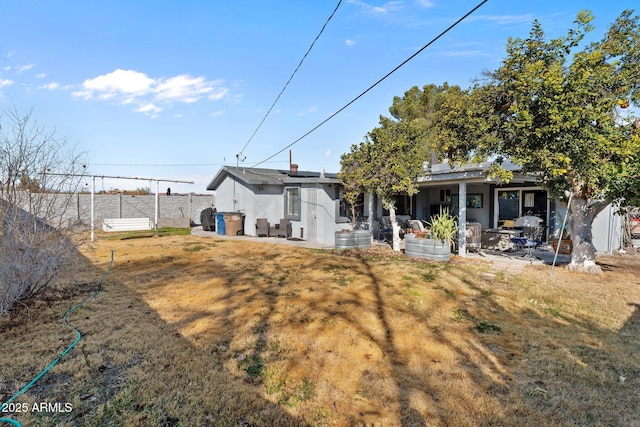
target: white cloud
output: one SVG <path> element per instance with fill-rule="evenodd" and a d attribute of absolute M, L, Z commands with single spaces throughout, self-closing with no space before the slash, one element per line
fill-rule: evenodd
<path fill-rule="evenodd" d="M 211 85 L 201 76 L 195 78 L 188 75 L 179 75 L 158 83 L 154 91 L 158 100 L 172 100 L 185 103 L 192 103 L 198 101 L 201 97 L 210 93 L 213 89 Z"/>
<path fill-rule="evenodd" d="M 45 73 L 40 73 L 35 76 L 37 79 L 41 79 L 46 77 L 48 75 Z"/>
<path fill-rule="evenodd" d="M 365 12 L 377 15 L 383 15 L 401 10 L 404 8 L 403 2 L 399 1 L 390 1 L 380 6 L 375 6 L 367 3 L 363 1 L 355 0 L 351 0 L 349 3 L 355 4 L 362 8 Z"/>
<path fill-rule="evenodd" d="M 352 39 L 348 39 L 345 41 L 345 45 L 348 46 L 352 46 L 356 44 L 356 41 Z"/>
<path fill-rule="evenodd" d="M 227 111 L 225 110 L 219 110 L 212 113 L 211 114 L 212 117 L 222 116 L 222 115 L 226 114 Z"/>
<path fill-rule="evenodd" d="M 308 113 L 314 113 L 318 111 L 318 108 L 315 106 L 311 106 L 304 111 L 297 114 L 298 116 L 302 116 Z"/>
<path fill-rule="evenodd" d="M 55 90 L 60 88 L 60 84 L 56 82 L 52 82 L 38 87 L 38 89 Z"/>
<path fill-rule="evenodd" d="M 61 85 L 57 82 L 51 82 L 44 85 L 39 86 L 38 89 L 51 90 L 57 90 L 59 89 L 64 90 L 68 90 L 72 88 L 72 86 L 70 85 Z"/>
<path fill-rule="evenodd" d="M 426 8 L 430 8 L 434 6 L 434 3 L 430 0 L 417 0 L 417 3 L 422 7 Z"/>
<path fill-rule="evenodd" d="M 466 21 L 487 21 L 495 23 L 499 25 L 509 25 L 526 23 L 530 23 L 534 20 L 534 16 L 530 14 L 524 14 L 522 15 L 484 15 L 470 16 Z"/>
<path fill-rule="evenodd" d="M 326 157 L 330 157 L 332 153 L 331 149 L 327 149 L 325 153 L 325 155 Z"/>
<path fill-rule="evenodd" d="M 73 96 L 87 100 L 100 99 L 126 105 L 130 104 L 139 105 L 134 111 L 153 116 L 164 110 L 158 103 L 169 105 L 175 103 L 192 104 L 205 97 L 212 101 L 220 100 L 226 97 L 229 91 L 223 84 L 221 80 L 208 80 L 203 76 L 194 77 L 188 74 L 183 74 L 167 78 L 151 78 L 144 73 L 133 70 L 126 70 L 118 69 L 112 72 L 84 81 L 81 89 L 73 93 Z"/>
<path fill-rule="evenodd" d="M 208 98 L 209 100 L 214 101 L 220 100 L 226 97 L 226 96 L 229 92 L 229 89 L 225 87 L 219 87 L 221 88 L 217 88 L 212 91 Z M 220 84 L 222 84 L 222 81 L 220 81 Z"/>
<path fill-rule="evenodd" d="M 381 6 L 372 6 L 370 10 L 375 13 L 380 14 L 385 14 L 403 9 L 403 2 L 399 1 L 390 1 Z"/>
<path fill-rule="evenodd" d="M 18 67 L 17 71 L 19 72 L 23 72 L 31 69 L 36 65 L 32 64 L 28 64 L 26 65 L 25 65 Z"/>
<path fill-rule="evenodd" d="M 13 84 L 14 82 L 10 80 L 6 79 L 0 79 L 0 88 L 7 87 Z"/>
<path fill-rule="evenodd" d="M 90 79 L 85 80 L 82 85 L 83 89 L 73 94 L 74 96 L 81 97 L 88 100 L 97 97 L 103 99 L 110 99 L 118 95 L 123 94 L 132 95 L 130 94 L 142 95 L 150 91 L 153 84 L 154 80 L 146 76 L 146 74 L 131 70 L 125 70 L 117 69 L 113 72 Z"/>
<path fill-rule="evenodd" d="M 159 107 L 152 103 L 141 104 L 137 109 L 136 107 L 135 111 L 140 112 L 151 115 L 161 112 L 163 109 Z"/>
<path fill-rule="evenodd" d="M 479 50 L 445 50 L 447 51 L 442 51 L 442 55 L 446 57 L 471 57 L 488 56 L 487 52 Z"/>

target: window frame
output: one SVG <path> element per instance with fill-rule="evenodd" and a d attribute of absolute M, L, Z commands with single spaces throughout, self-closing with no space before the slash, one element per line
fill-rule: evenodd
<path fill-rule="evenodd" d="M 284 187 L 284 218 L 297 221 L 301 220 L 301 187 Z M 291 193 L 296 192 L 295 199 L 292 206 L 293 208 L 293 213 L 289 212 Z"/>

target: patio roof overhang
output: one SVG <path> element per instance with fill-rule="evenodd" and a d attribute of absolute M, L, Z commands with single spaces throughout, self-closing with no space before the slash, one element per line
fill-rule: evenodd
<path fill-rule="evenodd" d="M 418 187 L 429 187 L 447 185 L 454 185 L 462 182 L 500 185 L 503 182 L 498 178 L 488 177 L 488 171 L 491 164 L 489 161 L 477 164 L 468 164 L 452 168 L 449 164 L 445 163 L 437 164 L 432 165 L 430 169 L 425 175 L 418 177 L 417 181 Z M 537 181 L 535 176 L 521 174 L 518 166 L 509 162 L 502 166 L 507 170 L 513 172 L 513 177 L 510 184 L 536 184 Z"/>

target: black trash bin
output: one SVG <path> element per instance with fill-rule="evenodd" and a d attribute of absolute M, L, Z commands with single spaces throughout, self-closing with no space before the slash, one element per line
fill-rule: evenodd
<path fill-rule="evenodd" d="M 205 208 L 201 213 L 200 218 L 203 230 L 206 231 L 215 231 L 215 209 L 211 208 Z"/>

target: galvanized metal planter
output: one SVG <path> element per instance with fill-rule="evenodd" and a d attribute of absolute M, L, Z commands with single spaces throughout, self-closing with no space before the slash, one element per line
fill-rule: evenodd
<path fill-rule="evenodd" d="M 446 242 L 438 240 L 423 238 L 418 238 L 412 234 L 407 234 L 405 237 L 405 254 L 409 256 L 440 261 L 449 261 L 451 256 L 450 245 Z"/>
<path fill-rule="evenodd" d="M 335 232 L 335 249 L 348 249 L 367 248 L 371 246 L 372 235 L 371 231 L 367 230 L 354 230 L 356 231 L 340 232 Z"/>

